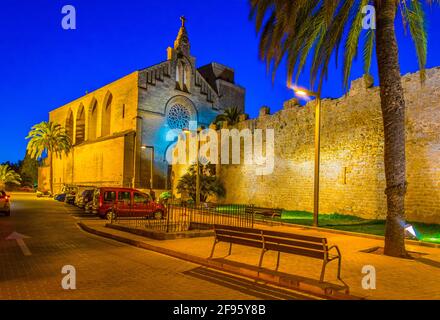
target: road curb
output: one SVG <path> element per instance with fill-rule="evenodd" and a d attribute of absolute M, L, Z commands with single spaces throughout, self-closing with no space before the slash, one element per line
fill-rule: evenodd
<path fill-rule="evenodd" d="M 183 260 L 222 271 L 228 272 L 243 276 L 257 281 L 261 281 L 282 287 L 301 291 L 330 299 L 339 300 L 362 300 L 366 298 L 354 296 L 349 294 L 348 288 L 343 288 L 327 283 L 320 284 L 315 281 L 293 275 L 286 276 L 262 271 L 255 268 L 245 267 L 206 258 L 203 258 L 177 251 L 153 245 L 140 241 L 124 237 L 110 233 L 95 229 L 81 222 L 77 222 L 78 226 L 83 230 L 90 233 L 144 249 L 174 257 Z"/>

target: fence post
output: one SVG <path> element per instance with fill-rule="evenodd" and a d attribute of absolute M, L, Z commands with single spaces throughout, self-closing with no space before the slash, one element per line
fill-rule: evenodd
<path fill-rule="evenodd" d="M 167 209 L 166 227 L 166 233 L 170 232 L 169 231 L 169 220 L 171 212 L 171 210 L 172 206 L 169 204 L 167 204 L 168 208 Z"/>

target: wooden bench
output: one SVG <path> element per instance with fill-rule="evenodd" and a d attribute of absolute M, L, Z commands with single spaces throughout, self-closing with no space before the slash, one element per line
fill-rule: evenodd
<path fill-rule="evenodd" d="M 259 214 L 263 216 L 264 217 L 269 217 L 273 219 L 275 217 L 281 217 L 282 211 L 284 210 L 276 208 L 275 209 L 261 208 L 255 208 L 254 210 L 256 214 Z"/>
<path fill-rule="evenodd" d="M 232 253 L 232 244 L 237 244 L 261 249 L 259 264 L 260 269 L 262 267 L 264 255 L 269 250 L 278 252 L 276 270 L 278 270 L 280 262 L 280 257 L 281 253 L 286 253 L 318 259 L 323 261 L 320 278 L 320 282 L 324 281 L 326 265 L 333 260 L 338 260 L 338 265 L 337 278 L 342 281 L 341 276 L 341 254 L 338 246 L 328 246 L 327 239 L 322 237 L 317 237 L 265 230 L 218 225 L 214 225 L 215 238 L 209 259 L 213 257 L 216 245 L 220 242 L 230 243 L 228 256 Z"/>

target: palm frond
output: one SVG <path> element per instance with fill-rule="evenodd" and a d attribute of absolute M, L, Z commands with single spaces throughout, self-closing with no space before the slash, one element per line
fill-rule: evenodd
<path fill-rule="evenodd" d="M 34 125 L 26 138 L 29 139 L 27 150 L 32 159 L 40 159 L 44 153 L 52 153 L 56 156 L 61 156 L 63 153 L 67 155 L 70 151 L 72 144 L 71 140 L 65 129 L 61 125 L 51 122 L 41 122 L 41 123 Z"/>
<path fill-rule="evenodd" d="M 21 184 L 21 179 L 20 175 L 11 168 L 10 169 L 9 165 L 5 164 L 6 165 L 0 165 L 0 182 L 3 184 L 9 183 L 19 185 Z"/>

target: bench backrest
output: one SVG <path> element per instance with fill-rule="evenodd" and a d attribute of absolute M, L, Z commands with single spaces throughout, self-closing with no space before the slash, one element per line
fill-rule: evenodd
<path fill-rule="evenodd" d="M 248 228 L 234 227 L 230 226 L 216 225 L 214 229 L 218 240 L 221 241 L 249 246 L 270 250 L 300 255 L 320 259 L 325 259 L 326 257 L 328 247 L 326 238 L 309 236 L 296 234 Z"/>
<path fill-rule="evenodd" d="M 262 248 L 263 246 L 262 231 L 257 229 L 236 227 L 219 225 L 215 225 L 214 228 L 217 240 L 225 242 L 244 245 L 258 248 Z"/>
<path fill-rule="evenodd" d="M 327 254 L 327 239 L 322 237 L 318 237 L 295 234 L 264 230 L 263 233 L 265 249 L 306 256 L 321 259 L 325 259 L 325 255 Z"/>

